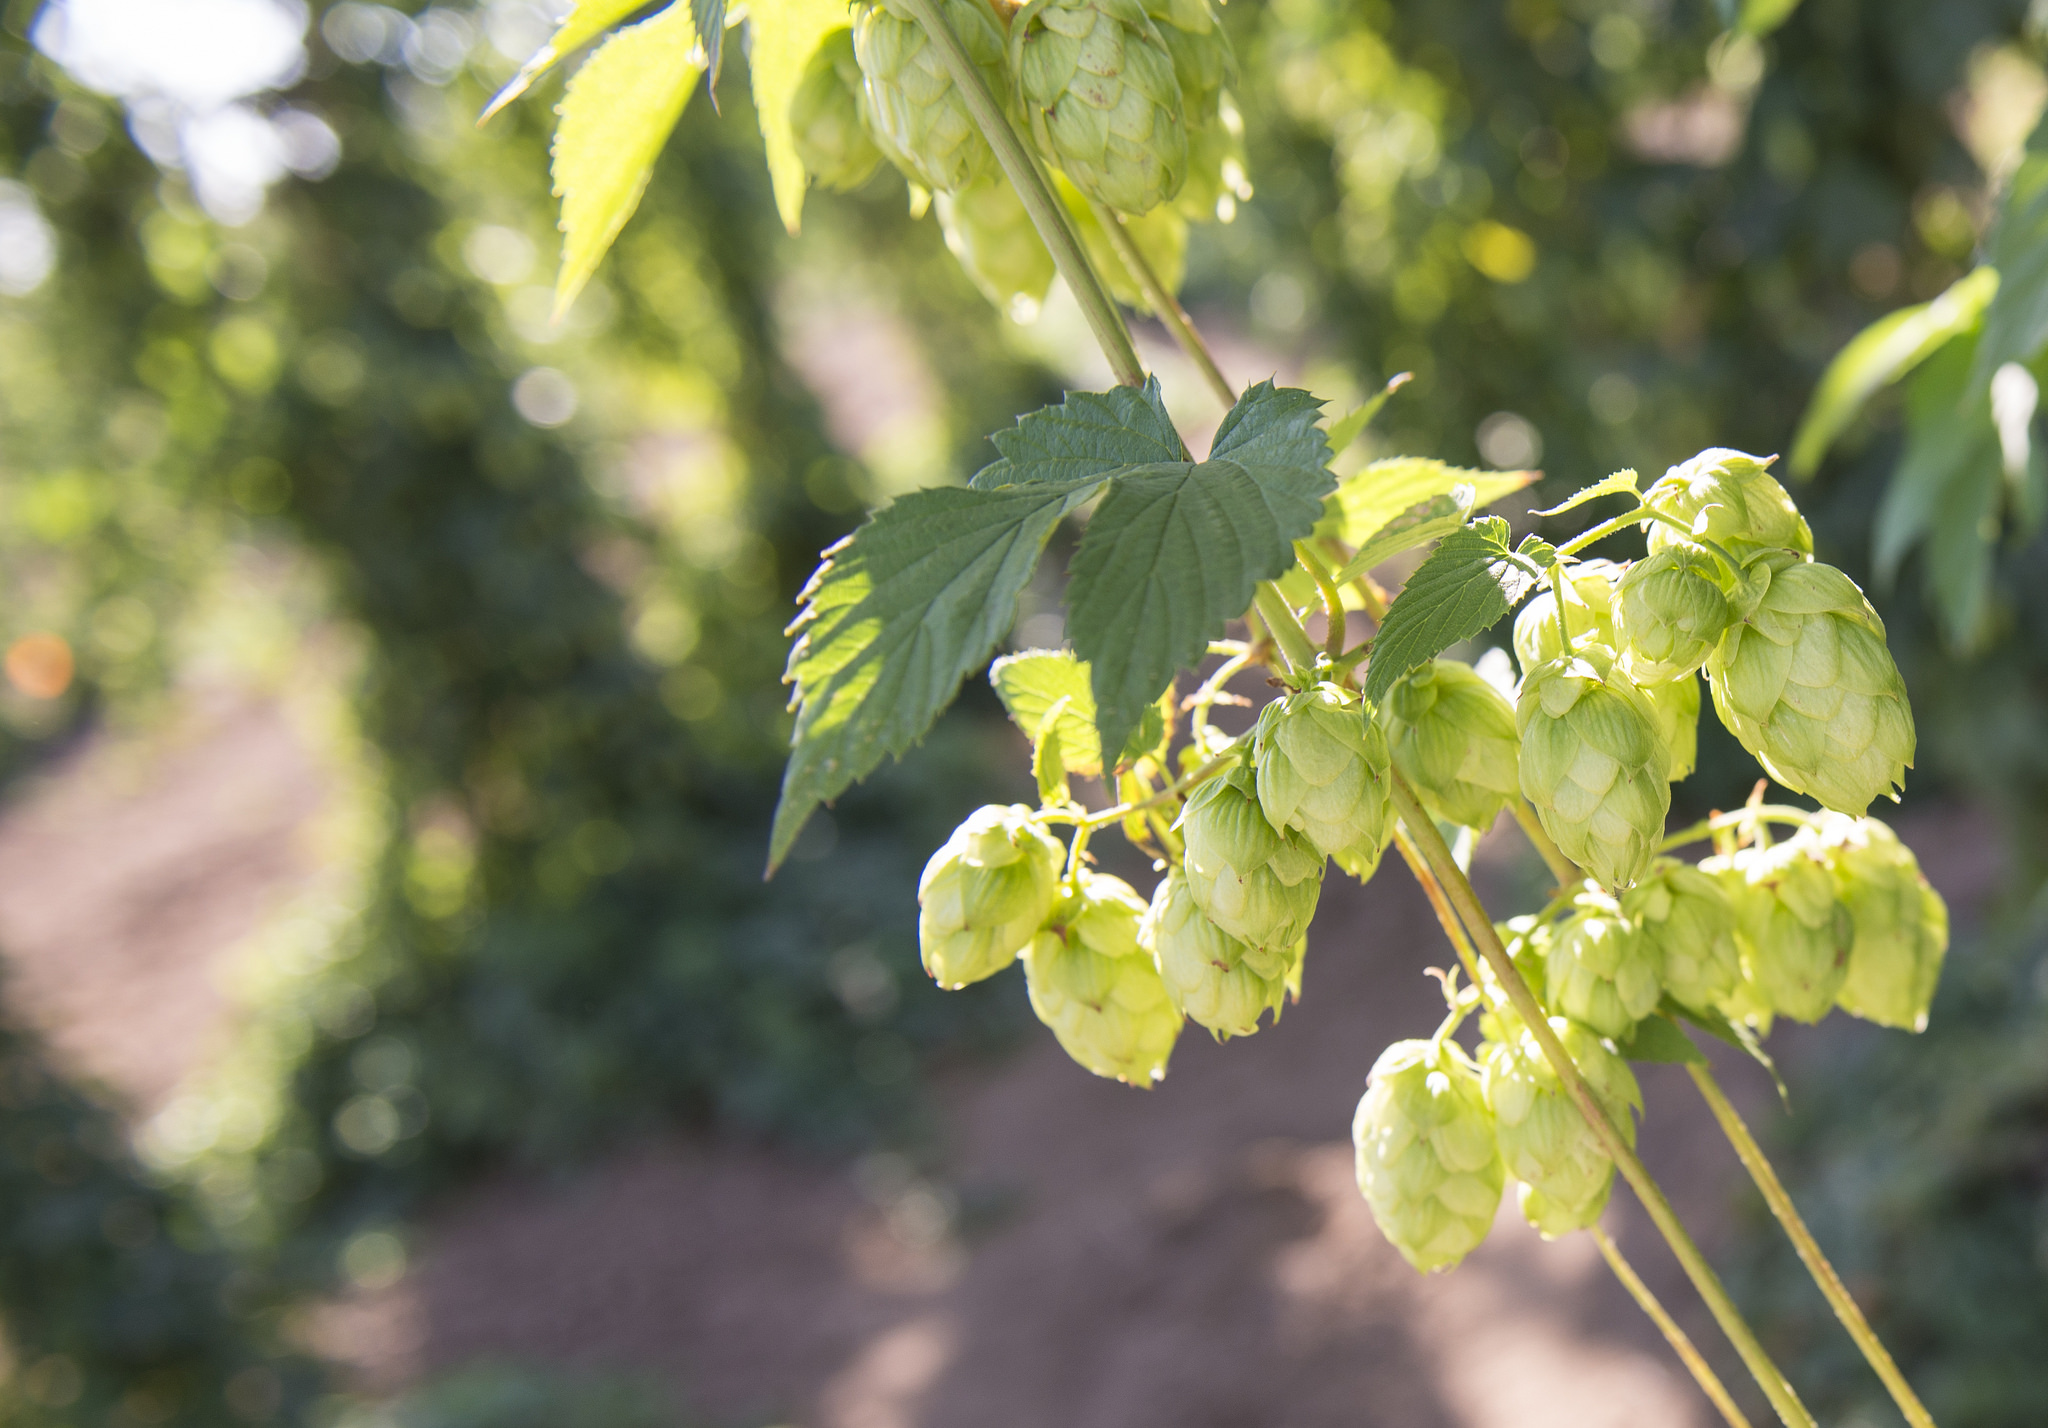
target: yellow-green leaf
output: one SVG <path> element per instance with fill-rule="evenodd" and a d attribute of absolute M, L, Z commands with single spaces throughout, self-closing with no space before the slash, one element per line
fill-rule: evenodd
<path fill-rule="evenodd" d="M 1386 528 L 1390 522 L 1417 504 L 1466 484 L 1474 489 L 1473 509 L 1480 509 L 1539 480 L 1540 471 L 1490 471 L 1460 468 L 1430 458 L 1399 457 L 1378 461 L 1343 479 L 1328 503 L 1317 533 L 1337 538 L 1356 548 Z"/>
<path fill-rule="evenodd" d="M 851 23 L 847 0 L 751 0 L 751 76 L 753 92 L 778 211 L 790 233 L 798 230 L 808 177 L 795 151 L 789 106 L 804 72 L 826 35 Z"/>
<path fill-rule="evenodd" d="M 554 192 L 562 199 L 563 258 L 556 289 L 556 313 L 568 308 L 639 203 L 656 158 L 683 111 L 700 75 L 694 26 L 687 5 L 673 5 L 651 19 L 613 35 L 574 75 L 557 110 L 560 118 L 553 145 Z"/>
<path fill-rule="evenodd" d="M 562 58 L 595 39 L 641 7 L 646 0 L 579 0 L 562 19 L 552 36 L 493 97 L 479 118 L 481 124 L 524 92 L 538 77 Z"/>

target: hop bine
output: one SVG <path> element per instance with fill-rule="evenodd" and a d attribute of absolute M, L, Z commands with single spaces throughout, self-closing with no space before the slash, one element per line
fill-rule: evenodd
<path fill-rule="evenodd" d="M 1298 995 L 1305 942 L 1297 941 L 1291 948 L 1255 950 L 1222 930 L 1197 907 L 1181 869 L 1173 868 L 1158 884 L 1139 930 L 1139 942 L 1152 955 L 1173 1008 L 1220 1038 L 1248 1035 L 1258 1030 L 1261 1015 L 1270 1010 L 1276 1018 L 1289 994 Z"/>
<path fill-rule="evenodd" d="M 1418 1271 L 1429 1272 L 1454 1266 L 1484 1239 L 1495 1215 L 1503 1188 L 1504 1169 L 1477 1068 L 1460 1046 L 1448 1040 L 1395 1042 L 1378 1057 L 1353 1121 L 1357 1182 L 1383 1234 Z"/>
<path fill-rule="evenodd" d="M 1733 900 L 1744 983 L 1752 985 L 1771 1011 L 1811 1024 L 1826 1015 L 1845 981 L 1854 934 L 1853 917 L 1837 896 L 1834 879 L 1820 859 L 1820 847 L 1812 836 L 1804 834 L 1768 847 L 1754 846 L 1702 862 L 1702 871 L 1720 875 Z"/>
<path fill-rule="evenodd" d="M 1621 911 L 1653 950 L 1664 992 L 1683 1005 L 1703 1013 L 1718 1010 L 1735 991 L 1740 978 L 1740 961 L 1735 932 L 1735 913 L 1719 880 L 1675 859 L 1659 857 L 1646 876 L 1621 898 Z"/>
<path fill-rule="evenodd" d="M 1546 1239 L 1591 1226 L 1604 1210 L 1611 1192 L 1614 1164 L 1530 1033 L 1524 1029 L 1513 1041 L 1482 1047 L 1483 1093 L 1494 1120 L 1497 1141 L 1507 1174 L 1519 1183 L 1518 1202 L 1524 1216 Z M 1640 1089 L 1626 1062 L 1589 1029 L 1563 1017 L 1551 1017 L 1551 1027 L 1611 1121 L 1629 1145 L 1635 1144 L 1635 1113 L 1642 1109 Z"/>
<path fill-rule="evenodd" d="M 841 29 L 827 36 L 809 62 L 789 105 L 794 144 L 799 159 L 817 184 L 829 189 L 851 190 L 867 180 L 884 157 L 870 131 L 864 112 L 863 84 L 850 29 Z"/>
<path fill-rule="evenodd" d="M 1253 736 L 1256 787 L 1262 812 L 1275 830 L 1298 830 L 1319 853 L 1338 858 L 1345 867 L 1376 867 L 1391 826 L 1389 749 L 1383 731 L 1365 715 L 1359 701 L 1335 684 L 1325 683 L 1268 704 L 1258 719 Z"/>
<path fill-rule="evenodd" d="M 939 193 L 957 190 L 995 170 L 994 156 L 943 61 L 921 26 L 894 0 L 876 0 L 859 13 L 854 29 L 855 53 L 864 82 L 869 117 L 888 155 L 918 182 Z M 1005 40 L 992 9 L 980 0 L 937 0 L 948 24 L 998 97 L 1011 93 Z"/>
<path fill-rule="evenodd" d="M 1030 942 L 1053 908 L 1064 852 L 1061 844 L 1032 820 L 1031 811 L 1021 805 L 989 806 L 976 810 L 928 861 L 919 883 L 921 958 L 926 969 L 942 988 L 958 988 L 983 979 L 1009 966 Z"/>
<path fill-rule="evenodd" d="M 1645 505 L 1680 522 L 1695 537 L 1714 542 L 1740 557 L 1767 549 L 1786 549 L 1809 555 L 1813 549 L 1811 531 L 1784 488 L 1767 471 L 1774 458 L 1759 458 L 1725 448 L 1706 449 L 1690 460 L 1667 471 L 1642 497 Z M 1653 554 L 1686 542 L 1686 536 L 1662 521 L 1646 522 L 1648 550 Z"/>
<path fill-rule="evenodd" d="M 1412 672 L 1391 690 L 1381 714 L 1396 769 L 1413 785 L 1425 809 L 1434 817 L 1463 826 L 1484 829 L 1518 796 L 1518 746 L 1514 711 L 1502 694 L 1469 666 L 1454 660 L 1436 659 Z"/>
<path fill-rule="evenodd" d="M 1012 57 L 1029 126 L 1037 146 L 1087 196 L 1125 213 L 1142 214 L 1177 195 L 1187 172 L 1187 143 L 1182 96 L 1170 52 L 1139 0 L 1031 0 L 1011 23 Z"/>
<path fill-rule="evenodd" d="M 1182 1021 L 1152 960 L 1140 946 L 1138 931 L 1147 904 L 1123 880 L 1081 869 L 1058 903 L 1047 926 L 1033 938 L 1025 959 L 1029 997 L 1034 1012 L 1076 1062 L 1098 1075 L 1147 1088 L 1162 1078 Z"/>
<path fill-rule="evenodd" d="M 1261 809 L 1252 769 L 1242 766 L 1199 787 L 1190 798 L 1178 822 L 1185 842 L 1184 869 L 1190 893 L 1197 907 L 1223 931 L 1264 954 L 1292 947 L 1305 934 L 1318 900 L 1325 860 L 1301 833 L 1276 831 Z"/>
<path fill-rule="evenodd" d="M 1875 819 L 1824 814 L 1815 829 L 1820 857 L 1834 877 L 1838 897 L 1851 914 L 1854 930 L 1847 971 L 1836 1000 L 1843 1010 L 1867 1020 L 1913 1031 L 1924 1030 L 1948 942 L 1949 921 L 1946 903 L 1925 879 L 1914 856 L 1887 825 Z"/>
<path fill-rule="evenodd" d="M 1655 1009 L 1663 992 L 1657 945 L 1644 938 L 1613 897 L 1601 889 L 1589 887 L 1575 898 L 1573 915 L 1553 934 L 1544 962 L 1546 1006 L 1606 1036 L 1622 1038 Z"/>
<path fill-rule="evenodd" d="M 1515 714 L 1521 737 L 1520 788 L 1564 854 L 1606 887 L 1623 888 L 1638 880 L 1655 855 L 1669 808 L 1671 753 L 1659 733 L 1655 712 L 1632 682 L 1616 668 L 1611 650 L 1589 643 L 1537 667 L 1523 682 Z"/>

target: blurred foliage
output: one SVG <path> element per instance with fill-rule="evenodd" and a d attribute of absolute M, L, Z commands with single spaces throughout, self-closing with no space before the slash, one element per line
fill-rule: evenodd
<path fill-rule="evenodd" d="M 512 1365 L 482 1364 L 440 1375 L 389 1404 L 343 1414 L 337 1428 L 679 1428 L 677 1409 L 658 1385 L 636 1378 L 560 1372 Z"/>

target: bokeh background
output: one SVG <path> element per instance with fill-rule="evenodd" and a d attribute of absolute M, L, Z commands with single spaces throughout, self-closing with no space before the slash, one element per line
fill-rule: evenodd
<path fill-rule="evenodd" d="M 1431 1024 L 1439 934 L 1397 874 L 1325 902 L 1304 1004 L 1250 1044 L 1183 1046 L 1166 1086 L 1148 1095 L 1092 1081 L 1033 1030 L 1015 979 L 940 995 L 916 968 L 915 874 L 958 818 L 1027 782 L 1022 748 L 976 683 L 920 750 L 817 819 L 772 885 L 759 878 L 787 724 L 781 629 L 818 551 L 895 493 L 965 478 L 1014 414 L 1107 380 L 1069 303 L 1019 328 L 981 299 L 893 176 L 810 201 L 800 239 L 775 219 L 742 65 L 688 111 L 622 241 L 564 322 L 549 320 L 555 240 L 546 143 L 559 76 L 479 131 L 482 102 L 549 33 L 552 0 L 392 5 L 268 0 L 8 0 L 0 6 L 0 918 L 0 1420 L 28 1425 L 308 1424 L 364 1428 L 1707 1423 L 1707 1410 L 1584 1244 L 1543 1245 L 1512 1219 L 1455 1275 L 1419 1280 L 1380 1242 L 1349 1183 L 1348 1110 L 1380 1045 Z M 1828 360 L 1859 328 L 1970 270 L 2048 92 L 2038 9 L 2018 0 L 1808 0 L 1765 43 L 1729 37 L 1708 0 L 1238 0 L 1229 6 L 1256 198 L 1192 241 L 1186 301 L 1239 381 L 1276 374 L 1345 405 L 1410 370 L 1372 448 L 1551 473 L 1527 505 L 1625 464 L 1651 474 L 1707 445 L 1783 451 Z M 2034 898 L 2048 863 L 2048 558 L 2024 518 L 1965 522 L 1989 593 L 1969 630 L 1943 618 L 1935 555 L 1872 572 L 1872 522 L 1902 449 L 1902 403 L 1885 396 L 1800 494 L 1823 551 L 1871 590 L 1913 689 L 1922 750 L 1898 824 L 1958 913 L 1958 937 L 1930 1030 L 1918 1037 L 1831 1026 L 1782 1034 L 1791 1110 L 1732 1066 L 1828 1249 L 1948 1428 L 2048 1422 L 2048 980 Z M 1646 1145 L 1825 1422 L 1896 1422 L 1676 1081 L 1650 1074 Z M 1739 801 L 1757 772 L 1709 719 L 1689 810 Z M 1157 331 L 1140 330 L 1177 417 L 1198 433 L 1221 414 Z M 1027 597 L 1018 646 L 1058 640 L 1058 560 Z M 1534 883 L 1511 836 L 1481 845 L 1480 872 L 1504 899 Z M 1621 1205 L 1622 1240 L 1676 1303 L 1680 1280 Z"/>

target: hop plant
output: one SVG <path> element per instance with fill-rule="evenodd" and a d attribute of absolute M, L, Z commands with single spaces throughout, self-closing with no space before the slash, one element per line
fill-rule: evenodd
<path fill-rule="evenodd" d="M 1519 1183 L 1518 1202 L 1524 1216 L 1546 1239 L 1591 1226 L 1605 1209 L 1611 1190 L 1615 1165 L 1530 1032 L 1524 1029 L 1512 1042 L 1489 1044 L 1482 1049 L 1484 1099 L 1494 1118 L 1496 1138 L 1507 1174 Z M 1635 1113 L 1642 1109 L 1640 1089 L 1626 1062 L 1589 1029 L 1563 1017 L 1552 1017 L 1549 1023 L 1611 1122 L 1630 1146 L 1635 1144 Z"/>
<path fill-rule="evenodd" d="M 1700 669 L 1734 619 L 1717 561 L 1705 552 L 1690 546 L 1671 546 L 1627 567 L 1617 583 L 1612 611 L 1615 645 L 1631 678 L 1646 686 L 1685 678 Z"/>
<path fill-rule="evenodd" d="M 1244 766 L 1202 785 L 1190 797 L 1179 822 L 1185 843 L 1184 872 L 1195 905 L 1222 930 L 1263 954 L 1292 948 L 1305 934 L 1318 900 L 1325 860 L 1300 833 L 1277 831 L 1262 811 L 1251 768 Z"/>
<path fill-rule="evenodd" d="M 1682 523 L 1695 536 L 1711 541 L 1739 556 L 1766 549 L 1787 549 L 1810 555 L 1814 549 L 1810 529 L 1782 485 L 1767 473 L 1773 458 L 1759 458 L 1728 449 L 1714 447 L 1669 470 L 1644 495 L 1643 504 Z M 1686 537 L 1663 521 L 1646 522 L 1648 550 L 1653 554 L 1686 541 Z"/>
<path fill-rule="evenodd" d="M 1652 948 L 1664 991 L 1683 1005 L 1702 1012 L 1717 1010 L 1736 992 L 1741 973 L 1735 933 L 1735 914 L 1720 881 L 1688 864 L 1662 856 L 1653 863 L 1648 874 L 1621 898 L 1621 911 Z"/>
<path fill-rule="evenodd" d="M 1853 581 L 1838 569 L 1775 553 L 1750 563 L 1749 574 L 1767 583 L 1753 612 L 1727 632 L 1705 667 L 1717 712 L 1725 725 L 1777 781 L 1842 813 L 1861 814 L 1875 797 L 1894 793 L 1915 756 L 1915 729 L 1904 683 L 1886 646 L 1883 624 Z"/>
<path fill-rule="evenodd" d="M 1657 1006 L 1663 990 L 1658 944 L 1644 937 L 1612 895 L 1591 886 L 1575 897 L 1573 914 L 1553 935 L 1544 960 L 1546 1006 L 1604 1035 L 1622 1039 Z"/>
<path fill-rule="evenodd" d="M 888 153 L 916 180 L 936 192 L 950 192 L 994 171 L 994 156 L 943 61 L 920 25 L 894 0 L 877 0 L 861 11 L 854 28 L 855 54 L 863 77 L 869 116 Z M 938 0 L 946 20 L 998 97 L 1010 92 L 1005 40 L 991 7 L 979 0 Z"/>
<path fill-rule="evenodd" d="M 1821 848 L 1811 836 L 1801 835 L 1767 847 L 1754 846 L 1702 862 L 1704 872 L 1733 874 L 1723 881 L 1733 900 L 1744 983 L 1752 987 L 1770 1011 L 1811 1024 L 1826 1015 L 1844 984 L 1854 935 L 1854 919 L 1838 897 L 1834 879 L 1820 858 Z"/>
<path fill-rule="evenodd" d="M 1188 169 L 1182 95 L 1170 52 L 1139 0 L 1031 0 L 1012 22 L 1012 55 L 1030 129 L 1039 148 L 1089 197 L 1125 213 L 1142 214 L 1177 195 Z"/>
<path fill-rule="evenodd" d="M 1469 666 L 1454 660 L 1436 659 L 1419 667 L 1394 687 L 1380 713 L 1395 765 L 1433 817 L 1462 826 L 1484 829 L 1518 796 L 1518 748 L 1514 711 L 1499 691 Z"/>
<path fill-rule="evenodd" d="M 1055 265 L 1014 187 L 999 174 L 972 181 L 954 192 L 938 194 L 935 205 L 948 248 L 984 295 L 1018 322 L 1034 320 L 1055 274 Z"/>
<path fill-rule="evenodd" d="M 988 806 L 975 811 L 928 861 L 919 881 L 919 935 L 923 965 L 939 985 L 953 990 L 983 979 L 1009 966 L 1028 945 L 1053 909 L 1064 852 L 1063 846 L 1032 819 L 1031 810 L 1020 805 Z"/>
<path fill-rule="evenodd" d="M 1228 37 L 1208 0 L 1143 0 L 1143 6 L 1170 56 L 1182 100 L 1182 116 L 1191 129 L 1216 117 L 1224 85 L 1234 78 L 1237 64 Z"/>
<path fill-rule="evenodd" d="M 1928 884 L 1915 858 L 1888 826 L 1878 820 L 1825 814 L 1816 828 L 1820 855 L 1834 877 L 1837 894 L 1853 919 L 1854 931 L 1847 972 L 1836 1000 L 1842 1009 L 1865 1020 L 1916 1031 L 1924 1030 L 1948 941 L 1948 911 L 1943 898 Z"/>
<path fill-rule="evenodd" d="M 1174 867 L 1158 885 L 1139 929 L 1139 942 L 1153 958 L 1174 1009 L 1221 1038 L 1250 1035 L 1258 1029 L 1261 1015 L 1270 1009 L 1276 1017 L 1289 993 L 1298 994 L 1304 941 L 1284 950 L 1257 951 L 1217 927 L 1195 904 L 1183 872 Z"/>
<path fill-rule="evenodd" d="M 1083 869 L 1059 900 L 1048 925 L 1033 938 L 1025 958 L 1031 1008 L 1074 1060 L 1097 1075 L 1148 1088 L 1162 1077 L 1182 1022 L 1156 966 L 1140 945 L 1139 928 L 1147 904 L 1121 879 Z"/>
<path fill-rule="evenodd" d="M 1228 93 L 1219 96 L 1215 115 L 1199 123 L 1191 123 L 1188 132 L 1188 173 L 1174 206 L 1190 222 L 1233 221 L 1238 205 L 1254 196 L 1248 172 L 1243 119 Z"/>
<path fill-rule="evenodd" d="M 1554 924 L 1532 915 L 1521 915 L 1496 925 L 1495 931 L 1524 982 L 1533 989 L 1544 988 L 1547 981 L 1547 958 L 1554 933 Z M 1488 961 L 1479 962 L 1480 989 L 1482 997 L 1481 1034 L 1485 1041 L 1507 1042 L 1519 1035 L 1524 1025 Z"/>
<path fill-rule="evenodd" d="M 1659 733 L 1656 714 L 1636 686 L 1619 671 L 1609 648 L 1590 643 L 1537 667 L 1523 682 L 1515 714 L 1521 737 L 1520 787 L 1565 855 L 1605 886 L 1622 888 L 1638 880 L 1655 855 L 1669 807 L 1671 755 Z"/>
<path fill-rule="evenodd" d="M 797 156 L 816 183 L 828 189 L 849 190 L 868 180 L 883 158 L 865 119 L 862 80 L 850 28 L 829 34 L 811 58 L 790 102 L 792 133 Z"/>
<path fill-rule="evenodd" d="M 1496 1214 L 1503 1186 L 1504 1169 L 1477 1069 L 1463 1049 L 1450 1040 L 1398 1042 L 1388 1047 L 1376 1061 L 1353 1121 L 1357 1180 L 1382 1233 L 1416 1269 L 1425 1273 L 1454 1266 L 1484 1239 Z"/>
<path fill-rule="evenodd" d="M 1256 724 L 1253 739 L 1257 792 L 1261 808 L 1273 828 L 1299 830 L 1313 848 L 1327 856 L 1343 855 L 1347 864 L 1376 866 L 1391 826 L 1389 749 L 1382 729 L 1366 716 L 1359 701 L 1336 684 L 1325 683 L 1268 704 Z"/>

